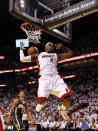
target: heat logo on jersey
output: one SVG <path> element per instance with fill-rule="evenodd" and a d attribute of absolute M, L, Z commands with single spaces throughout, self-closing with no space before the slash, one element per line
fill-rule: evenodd
<path fill-rule="evenodd" d="M 42 58 L 49 58 L 47 57 L 51 58 L 49 57 L 54 57 L 54 55 L 43 55 Z"/>

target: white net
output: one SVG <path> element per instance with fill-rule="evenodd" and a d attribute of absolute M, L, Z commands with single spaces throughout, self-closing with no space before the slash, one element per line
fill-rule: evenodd
<path fill-rule="evenodd" d="M 31 42 L 35 43 L 36 44 L 41 42 L 39 41 L 41 38 L 40 34 L 41 36 L 41 32 L 34 31 L 36 32 L 26 32 L 28 41 Z"/>
<path fill-rule="evenodd" d="M 28 23 L 24 23 L 23 25 L 22 23 L 21 29 L 26 33 L 28 41 L 31 42 L 35 43 L 36 44 L 40 43 L 40 41 L 39 41 L 41 38 L 41 33 L 42 35 L 41 30 L 38 29 L 38 30 L 32 25 Z"/>

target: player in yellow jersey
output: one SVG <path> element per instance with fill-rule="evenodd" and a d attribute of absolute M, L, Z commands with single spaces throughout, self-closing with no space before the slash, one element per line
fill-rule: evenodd
<path fill-rule="evenodd" d="M 33 125 L 34 123 L 34 121 L 31 116 L 29 112 L 28 106 L 29 108 L 28 104 L 25 103 L 24 97 L 24 93 L 22 90 L 19 94 L 19 99 L 15 99 L 11 108 L 9 112 L 8 121 L 7 123 L 10 124 L 11 117 L 12 115 L 12 120 L 15 127 L 16 131 L 25 131 L 23 123 L 22 118 L 23 113 L 26 112 L 29 119 L 32 123 Z"/>

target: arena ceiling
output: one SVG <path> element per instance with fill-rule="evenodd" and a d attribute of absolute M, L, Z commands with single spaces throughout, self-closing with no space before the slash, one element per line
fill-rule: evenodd
<path fill-rule="evenodd" d="M 16 18 L 11 16 L 9 13 L 9 0 L 8 0 L 5 2 L 4 0 L 0 0 L 0 26 L 1 24 L 0 28 L 1 26 L 0 32 L 1 30 L 0 35 L 2 32 L 2 37 L 1 37 L 2 39 L 5 34 L 6 37 L 9 35 L 5 33 L 7 32 L 8 33 L 9 31 L 11 32 L 16 31 L 17 34 L 17 29 L 20 25 L 21 21 Z M 88 16 L 87 17 L 76 21 L 72 23 L 73 25 L 73 37 L 75 33 L 76 35 L 80 33 L 78 32 L 82 33 L 83 31 L 85 32 L 89 32 L 91 29 L 91 32 L 93 27 L 93 30 L 97 28 L 96 27 L 98 22 L 98 13 L 95 13 L 95 14 Z M 50 2 L 51 4 L 51 1 L 56 1 L 54 0 L 38 0 L 44 3 L 50 4 L 48 3 Z M 80 1 L 83 1 L 81 0 L 70 0 L 71 2 L 71 4 L 75 4 Z M 58 1 L 65 1 L 63 0 L 55 0 Z"/>
<path fill-rule="evenodd" d="M 10 16 L 9 13 L 9 0 L 3 1 L 5 0 L 0 0 L 0 23 L 7 23 L 7 22 L 16 20 L 16 18 Z M 55 0 L 38 0 L 41 2 L 49 4 L 50 3 L 54 1 L 57 1 Z M 74 4 L 80 1 L 83 1 L 81 0 L 70 0 L 72 4 Z M 61 0 L 56 0 L 59 1 L 63 1 Z"/>

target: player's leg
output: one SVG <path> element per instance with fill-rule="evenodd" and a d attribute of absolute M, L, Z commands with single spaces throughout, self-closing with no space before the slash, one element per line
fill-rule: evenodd
<path fill-rule="evenodd" d="M 64 85 L 65 85 L 65 89 L 64 90 L 62 89 L 60 93 L 61 95 L 62 104 L 60 108 L 61 113 L 63 118 L 66 120 L 67 120 L 67 117 L 66 110 L 69 105 L 70 107 L 71 101 L 70 95 L 72 94 L 72 90 L 65 84 Z M 64 87 L 62 84 L 63 89 Z M 62 93 L 62 91 L 63 91 L 63 92 Z"/>
<path fill-rule="evenodd" d="M 37 113 L 38 112 L 40 112 L 44 105 L 47 100 L 45 99 L 42 100 L 41 98 L 40 100 L 38 100 L 36 108 Z"/>
<path fill-rule="evenodd" d="M 39 112 L 40 112 L 48 98 L 49 94 L 49 92 L 48 88 L 45 87 L 47 87 L 48 79 L 47 77 L 47 79 L 42 77 L 40 77 L 39 80 L 39 86 L 37 96 L 38 94 L 38 102 L 36 107 L 36 111 Z"/>
<path fill-rule="evenodd" d="M 23 124 L 22 118 L 18 118 L 19 124 L 20 124 L 19 131 L 25 131 L 25 128 Z"/>
<path fill-rule="evenodd" d="M 25 129 L 19 129 L 21 130 L 17 130 L 20 131 L 25 131 Z"/>
<path fill-rule="evenodd" d="M 67 120 L 67 116 L 66 111 L 67 107 L 69 107 L 71 103 L 71 99 L 70 96 L 66 96 L 68 97 L 63 98 L 63 101 L 61 107 L 59 109 L 60 113 L 61 111 L 62 117 L 66 120 Z"/>
<path fill-rule="evenodd" d="M 62 116 L 66 121 L 67 119 L 66 110 L 67 108 L 71 103 L 70 95 L 72 94 L 72 90 L 68 87 L 66 83 L 65 84 L 62 78 L 61 80 L 61 78 L 59 75 L 57 76 L 56 77 L 54 80 L 56 79 L 55 86 L 55 90 L 53 90 L 58 92 L 58 94 L 56 96 L 60 98 L 61 98 L 62 102 L 62 103 L 61 107 L 58 107 L 60 112 L 61 112 Z"/>
<path fill-rule="evenodd" d="M 25 131 L 24 128 L 22 120 L 22 118 L 20 118 L 16 115 L 18 114 L 14 115 L 16 114 L 13 114 L 13 124 L 15 128 L 15 131 Z"/>
<path fill-rule="evenodd" d="M 12 123 L 14 127 L 13 129 L 16 131 L 18 131 L 17 125 L 18 126 L 16 119 L 15 113 L 13 113 L 12 118 Z"/>
<path fill-rule="evenodd" d="M 71 101 L 71 100 L 70 96 L 68 96 L 64 98 L 62 104 L 61 108 L 65 110 L 69 105 L 70 107 Z"/>

